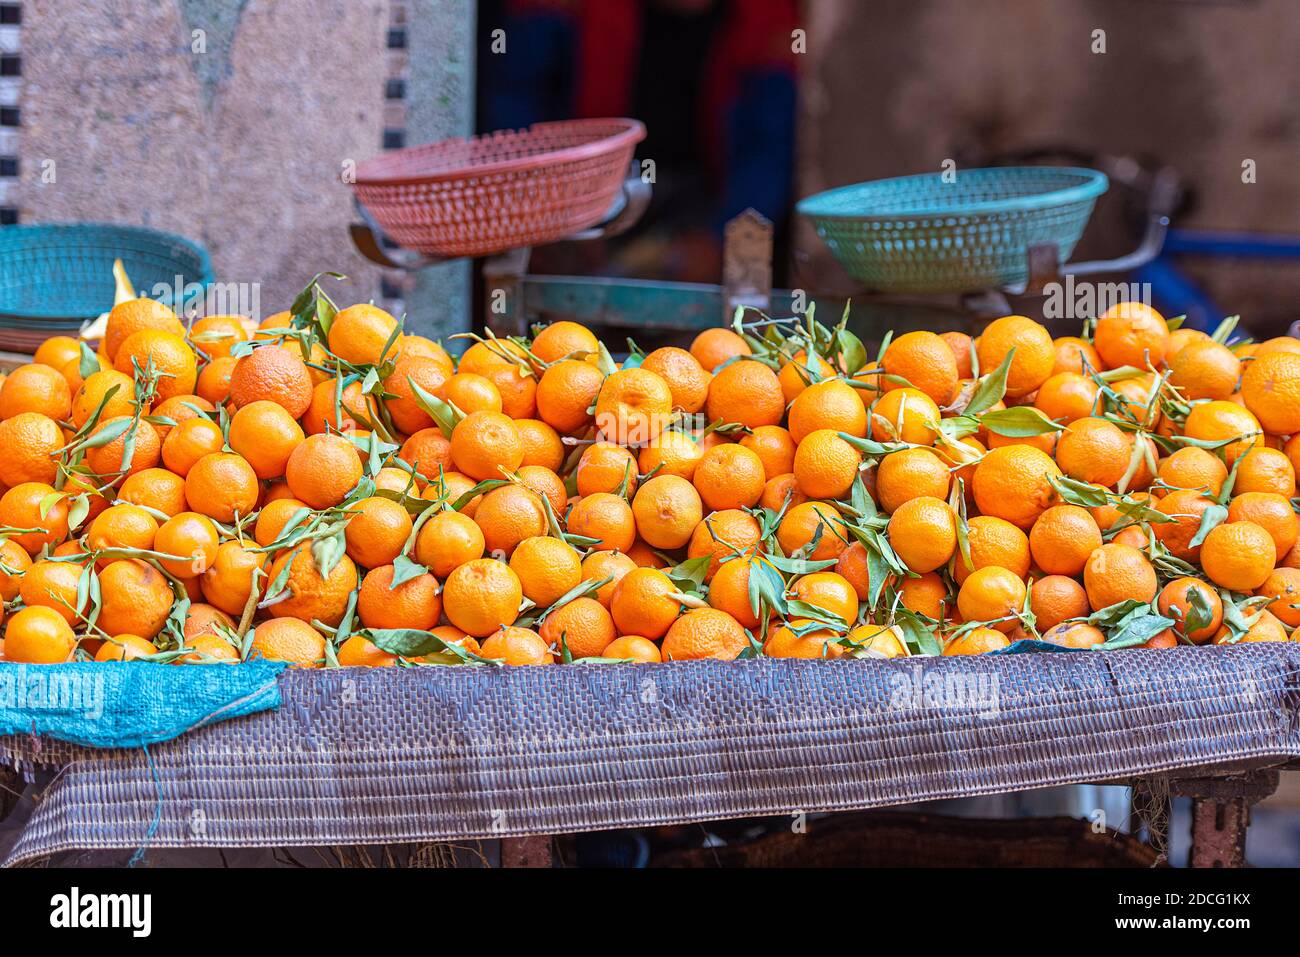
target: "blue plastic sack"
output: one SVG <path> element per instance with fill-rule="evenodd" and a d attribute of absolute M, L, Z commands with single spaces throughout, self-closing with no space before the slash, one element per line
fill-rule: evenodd
<path fill-rule="evenodd" d="M 1092 649 L 1071 648 L 1034 639 L 1023 639 L 1012 643 L 1008 646 L 988 653 L 990 655 L 1009 655 L 1039 653 L 1043 652 L 1050 653 L 1071 653 L 1090 650 Z"/>
<path fill-rule="evenodd" d="M 207 724 L 280 707 L 281 697 L 277 677 L 286 664 L 259 660 L 236 666 L 179 666 L 140 662 L 45 665 L 0 662 L 0 735 L 37 734 L 89 747 L 132 748 L 169 740 Z"/>

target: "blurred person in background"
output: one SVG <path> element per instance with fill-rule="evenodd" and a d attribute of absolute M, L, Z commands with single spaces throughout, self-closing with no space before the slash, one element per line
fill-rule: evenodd
<path fill-rule="evenodd" d="M 536 122 L 574 118 L 626 116 L 643 120 L 649 133 L 636 155 L 654 163 L 654 199 L 640 226 L 617 242 L 544 250 L 533 260 L 536 271 L 603 271 L 650 278 L 719 282 L 723 227 L 728 220 L 751 206 L 775 223 L 781 240 L 792 200 L 797 89 L 793 31 L 799 26 L 797 0 L 484 0 L 480 10 L 479 131 L 522 128 Z"/>

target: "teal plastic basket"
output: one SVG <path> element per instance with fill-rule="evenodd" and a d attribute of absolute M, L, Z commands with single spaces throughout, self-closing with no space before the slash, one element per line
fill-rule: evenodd
<path fill-rule="evenodd" d="M 179 311 L 201 296 L 214 279 L 209 255 L 204 248 L 181 236 L 142 227 L 106 224 L 81 223 L 20 225 L 0 228 L 0 317 L 7 328 L 72 328 L 112 308 L 114 301 L 113 261 L 119 257 L 138 294 L 162 299 Z M 178 276 L 181 302 L 174 302 Z"/>
<path fill-rule="evenodd" d="M 1023 285 L 1028 277 L 1028 248 L 1038 244 L 1055 243 L 1062 263 L 1068 261 L 1098 198 L 1109 187 L 1106 175 L 1089 169 L 1048 167 L 1007 167 L 956 171 L 955 180 L 947 183 L 939 173 L 894 178 L 838 188 L 800 201 L 796 209 L 811 219 L 819 236 L 848 273 L 873 290 L 887 292 L 970 292 Z"/>

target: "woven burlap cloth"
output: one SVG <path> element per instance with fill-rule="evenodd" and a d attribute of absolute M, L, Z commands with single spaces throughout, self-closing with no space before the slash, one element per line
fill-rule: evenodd
<path fill-rule="evenodd" d="M 95 750 L 28 736 L 0 737 L 0 763 L 50 780 L 5 863 L 16 864 L 71 849 L 337 845 L 467 840 L 821 810 L 858 809 L 1081 782 L 1123 780 L 1189 769 L 1265 766 L 1300 756 L 1300 644 L 1260 644 L 1241 647 L 894 661 L 756 661 L 526 668 L 459 667 L 285 672 L 281 709 L 212 725 L 146 750 Z"/>

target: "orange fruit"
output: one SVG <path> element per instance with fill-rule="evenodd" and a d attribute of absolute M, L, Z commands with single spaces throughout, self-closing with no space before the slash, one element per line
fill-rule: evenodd
<path fill-rule="evenodd" d="M 744 435 L 738 444 L 757 455 L 762 463 L 766 480 L 792 472 L 796 445 L 789 432 L 780 426 L 760 426 Z M 682 433 L 664 433 L 664 435 L 679 435 Z"/>
<path fill-rule="evenodd" d="M 1030 569 L 1030 542 L 1024 531 L 1007 521 L 991 516 L 977 516 L 969 519 L 967 533 L 971 563 L 968 567 L 961 552 L 955 553 L 953 559 L 953 578 L 960 586 L 972 572 L 985 567 L 996 566 L 1011 570 L 1023 579 Z"/>
<path fill-rule="evenodd" d="M 709 586 L 707 599 L 711 607 L 730 614 L 744 627 L 752 629 L 758 628 L 761 622 L 751 602 L 749 587 L 751 570 L 761 558 L 747 556 L 721 562 Z"/>
<path fill-rule="evenodd" d="M 763 493 L 759 502 L 759 506 L 779 513 L 784 507 L 792 507 L 807 501 L 807 497 L 798 487 L 798 482 L 793 472 L 773 477 L 765 484 Z"/>
<path fill-rule="evenodd" d="M 783 552 L 788 556 L 803 549 L 821 534 L 817 545 L 809 557 L 815 561 L 837 559 L 848 546 L 847 533 L 841 525 L 839 512 L 829 503 L 814 501 L 794 506 L 786 513 L 777 529 L 777 540 Z M 716 513 L 715 517 L 730 513 Z M 693 558 L 695 549 L 690 550 Z"/>
<path fill-rule="evenodd" d="M 230 642 L 214 634 L 200 634 L 191 640 L 187 640 L 186 645 L 191 651 L 177 660 L 177 664 L 231 664 L 239 662 L 239 653 Z"/>
<path fill-rule="evenodd" d="M 1230 467 L 1241 454 L 1252 448 L 1263 445 L 1260 423 L 1248 409 L 1229 401 L 1214 400 L 1192 406 L 1184 424 L 1184 434 L 1189 438 L 1213 442 L 1222 442 L 1229 439 L 1238 440 L 1222 445 L 1222 451 Z"/>
<path fill-rule="evenodd" d="M 856 589 L 847 579 L 835 572 L 823 571 L 801 576 L 792 586 L 791 593 L 794 598 L 837 616 L 848 626 L 852 626 L 858 618 L 858 598 Z"/>
<path fill-rule="evenodd" d="M 546 467 L 526 465 L 520 468 L 517 474 L 522 485 L 550 503 L 553 510 L 558 517 L 563 514 L 568 504 L 568 496 L 562 479 L 553 471 Z"/>
<path fill-rule="evenodd" d="M 1106 639 L 1104 633 L 1096 627 L 1081 622 L 1078 623 L 1059 624 L 1042 632 L 1042 640 L 1047 643 L 1069 648 L 1090 648 L 1104 643 Z"/>
<path fill-rule="evenodd" d="M 540 497 L 522 485 L 510 484 L 486 492 L 475 513 L 474 519 L 482 530 L 488 553 L 503 560 L 509 557 L 524 539 L 546 535 L 548 528 L 548 521 Z"/>
<path fill-rule="evenodd" d="M 384 357 L 385 349 L 397 330 L 397 320 L 384 310 L 368 304 L 356 304 L 339 311 L 332 321 L 327 338 L 329 351 L 344 361 L 353 365 L 377 365 Z M 398 345 L 395 341 L 388 355 L 393 356 Z"/>
<path fill-rule="evenodd" d="M 169 516 L 173 516 L 188 509 L 184 492 L 184 478 L 164 469 L 150 468 L 131 474 L 122 484 L 118 492 L 118 500 L 157 510 Z"/>
<path fill-rule="evenodd" d="M 477 480 L 503 477 L 502 470 L 513 473 L 522 463 L 523 451 L 518 432 L 510 418 L 501 413 L 479 412 L 468 416 L 455 427 L 451 439 L 451 456 L 456 469 Z"/>
<path fill-rule="evenodd" d="M 465 563 L 454 569 L 447 577 L 442 594 L 444 612 L 453 625 L 474 637 L 487 637 L 502 628 L 512 625 L 517 618 L 523 597 L 522 586 L 517 575 L 505 563 L 490 559 L 476 559 Z"/>
<path fill-rule="evenodd" d="M 945 608 L 951 607 L 953 603 L 947 586 L 938 574 L 931 572 L 914 578 L 910 577 L 902 580 L 898 587 L 899 597 L 902 605 L 912 611 L 941 622 L 945 616 Z"/>
<path fill-rule="evenodd" d="M 857 477 L 861 459 L 860 453 L 834 430 L 824 429 L 812 433 L 801 441 L 795 454 L 794 473 L 799 490 L 810 498 L 835 499 L 847 495 Z"/>
<path fill-rule="evenodd" d="M 1263 584 L 1255 591 L 1256 595 L 1269 597 L 1273 599 L 1265 608 L 1289 628 L 1300 627 L 1300 570 L 1290 567 L 1279 567 L 1271 572 Z"/>
<path fill-rule="evenodd" d="M 362 635 L 354 635 L 341 644 L 337 652 L 337 659 L 340 667 L 395 667 L 398 661 L 396 656 L 382 650 L 371 641 Z"/>
<path fill-rule="evenodd" d="M 944 644 L 943 656 L 958 656 L 979 655 L 1009 646 L 1010 642 L 1006 635 L 994 629 L 977 627 Z"/>
<path fill-rule="evenodd" d="M 492 381 L 483 376 L 471 373 L 461 373 L 449 377 L 443 387 L 443 398 L 465 414 L 480 411 L 502 412 L 502 401 L 500 391 Z"/>
<path fill-rule="evenodd" d="M 437 360 L 420 356 L 403 356 L 397 362 L 392 373 L 383 382 L 383 391 L 391 397 L 385 400 L 385 405 L 394 424 L 401 431 L 409 434 L 435 426 L 434 420 L 420 405 L 415 387 L 436 398 L 443 398 L 448 377 L 444 368 Z"/>
<path fill-rule="evenodd" d="M 633 663 L 660 663 L 662 659 L 659 648 L 655 643 L 641 636 L 628 635 L 616 639 L 607 646 L 601 653 L 601 657 L 611 659 L 625 660 Z"/>
<path fill-rule="evenodd" d="M 1193 547 L 1190 543 L 1199 530 L 1203 514 L 1213 503 L 1198 491 L 1186 490 L 1171 492 L 1159 501 L 1155 508 L 1176 521 L 1153 523 L 1152 528 L 1157 540 L 1177 558 L 1191 562 L 1199 561 L 1200 546 Z"/>
<path fill-rule="evenodd" d="M 229 453 L 213 453 L 200 458 L 186 475 L 185 488 L 186 498 L 191 510 L 223 523 L 231 523 L 239 516 L 249 516 L 256 510 L 260 490 L 256 474 L 250 465 L 240 456 Z"/>
<path fill-rule="evenodd" d="M 184 327 L 171 308 L 154 300 L 141 297 L 115 305 L 111 311 L 107 320 L 102 348 L 110 362 L 114 360 L 121 344 L 131 335 L 143 329 L 155 329 L 181 336 L 185 333 Z"/>
<path fill-rule="evenodd" d="M 1190 489 L 1208 492 L 1212 496 L 1218 496 L 1228 473 L 1222 460 L 1207 450 L 1195 447 L 1187 447 L 1179 449 L 1160 461 L 1157 476 L 1164 485 L 1179 489 Z M 1164 493 L 1157 489 L 1156 495 Z M 1238 484 L 1241 478 L 1239 473 Z"/>
<path fill-rule="evenodd" d="M 1106 419 L 1089 417 L 1072 423 L 1061 436 L 1057 447 L 1056 460 L 1059 468 L 1067 475 L 1078 480 L 1106 487 L 1115 487 L 1125 475 L 1133 454 L 1130 440 L 1123 431 Z"/>
<path fill-rule="evenodd" d="M 622 445 L 639 446 L 646 444 L 666 428 L 672 417 L 673 400 L 670 388 L 660 376 L 644 368 L 619 370 L 605 378 L 598 391 L 595 403 L 595 422 L 602 438 Z"/>
<path fill-rule="evenodd" d="M 900 629 L 896 626 L 888 626 L 877 624 L 866 624 L 851 631 L 847 637 L 857 645 L 870 653 L 872 657 L 882 657 L 888 659 L 908 656 L 908 650 Z"/>
<path fill-rule="evenodd" d="M 56 421 L 68 419 L 72 405 L 72 393 L 67 381 L 56 369 L 35 362 L 19 367 L 9 374 L 0 386 L 0 419 L 9 419 L 22 413 L 38 413 Z"/>
<path fill-rule="evenodd" d="M 1258 356 L 1245 367 L 1241 382 L 1241 395 L 1247 409 L 1253 413 L 1267 433 L 1278 435 L 1290 435 L 1300 432 L 1300 353 L 1280 351 Z"/>
<path fill-rule="evenodd" d="M 271 599 L 276 602 L 272 606 L 276 615 L 301 619 L 308 622 L 316 620 L 333 627 L 339 624 L 347 608 L 349 596 L 357 587 L 358 573 L 352 559 L 344 555 L 327 576 L 323 576 L 310 547 L 303 545 L 275 559 L 267 573 L 267 582 L 263 590 L 263 600 Z M 283 593 L 272 596 L 267 593 L 287 569 Z"/>
<path fill-rule="evenodd" d="M 597 493 L 584 497 L 573 506 L 567 518 L 567 529 L 572 534 L 595 539 L 597 544 L 591 546 L 597 550 L 616 550 L 627 552 L 636 540 L 636 525 L 633 511 L 624 498 L 608 493 Z"/>
<path fill-rule="evenodd" d="M 230 383 L 237 360 L 228 356 L 212 360 L 206 364 L 199 373 L 193 392 L 211 404 L 223 404 L 229 399 Z"/>
<path fill-rule="evenodd" d="M 1030 607 L 1040 631 L 1047 631 L 1068 620 L 1088 616 L 1091 610 L 1086 591 L 1074 578 L 1057 575 L 1049 575 L 1035 581 L 1030 590 Z"/>
<path fill-rule="evenodd" d="M 395 568 L 391 565 L 382 565 L 371 569 L 363 578 L 357 599 L 358 618 L 365 627 L 375 629 L 412 629 L 426 631 L 437 625 L 442 610 L 437 581 L 431 574 L 425 573 L 409 579 L 394 587 Z"/>
<path fill-rule="evenodd" d="M 1061 471 L 1051 457 L 1029 446 L 1013 445 L 989 451 L 976 468 L 972 483 L 973 495 L 981 513 L 1006 520 L 1025 530 L 1029 529 L 1042 513 L 1053 504 L 1057 496 L 1049 480 L 1060 476 Z"/>
<path fill-rule="evenodd" d="M 1157 577 L 1153 566 L 1140 551 L 1130 546 L 1111 542 L 1095 549 L 1089 557 L 1084 569 L 1084 583 L 1091 608 L 1095 611 L 1129 600 L 1149 602 L 1156 597 Z"/>
<path fill-rule="evenodd" d="M 1215 634 L 1222 623 L 1223 613 L 1222 601 L 1214 588 L 1197 578 L 1183 577 L 1170 582 L 1161 591 L 1156 602 L 1160 615 L 1177 620 L 1177 631 L 1197 644 L 1203 644 Z M 1195 618 L 1201 614 L 1209 614 L 1208 622 L 1188 632 L 1188 616 Z"/>
<path fill-rule="evenodd" d="M 669 629 L 663 640 L 661 652 L 665 660 L 691 660 L 704 659 L 733 660 L 750 644 L 744 630 L 735 619 L 723 612 L 710 608 L 696 608 L 677 619 Z"/>
<path fill-rule="evenodd" d="M 1236 390 L 1241 371 L 1241 361 L 1226 347 L 1214 341 L 1196 341 L 1185 346 L 1171 360 L 1169 382 L 1188 400 L 1209 399 L 1228 400 Z"/>
<path fill-rule="evenodd" d="M 196 357 L 182 336 L 170 332 L 146 329 L 134 333 L 124 341 L 116 353 L 115 370 L 133 377 L 138 369 L 141 373 L 151 366 L 158 374 L 154 395 L 154 400 L 160 402 L 174 396 L 194 393 L 197 381 Z"/>
<path fill-rule="evenodd" d="M 1067 372 L 1083 375 L 1103 370 L 1103 364 L 1094 346 L 1086 340 L 1078 337 L 1061 337 L 1054 340 L 1055 363 L 1051 375 Z"/>
<path fill-rule="evenodd" d="M 355 446 L 345 438 L 335 435 L 316 435 L 308 437 L 294 448 L 285 467 L 285 478 L 294 496 L 315 509 L 324 509 L 339 505 L 356 488 L 363 474 L 361 461 Z"/>
<path fill-rule="evenodd" d="M 1026 586 L 1020 575 L 999 566 L 988 566 L 974 571 L 960 587 L 957 605 L 959 613 L 964 621 L 984 622 L 999 631 L 1008 632 L 1018 624 L 1016 617 L 1023 607 L 1026 596 Z"/>
<path fill-rule="evenodd" d="M 153 426 L 142 419 L 106 443 L 87 449 L 84 462 L 95 475 L 112 481 L 124 474 L 129 475 L 156 466 L 161 458 L 161 443 Z M 91 433 L 93 443 L 107 430 L 117 431 L 123 422 L 130 422 L 130 417 L 123 416 L 102 421 Z M 134 442 L 129 464 L 124 463 L 127 436 L 134 429 Z"/>
<path fill-rule="evenodd" d="M 229 421 L 229 446 L 247 461 L 260 479 L 267 480 L 283 476 L 292 453 L 305 438 L 302 428 L 282 405 L 272 401 L 258 400 L 241 407 Z M 166 446 L 164 442 L 164 460 L 166 456 Z"/>
<path fill-rule="evenodd" d="M 159 649 L 154 643 L 140 636 L 131 634 L 122 634 L 107 638 L 94 656 L 94 660 L 98 662 L 135 660 L 157 654 Z"/>
<path fill-rule="evenodd" d="M 567 647 L 569 654 L 574 660 L 599 656 L 603 651 L 617 636 L 615 624 L 610 612 L 599 602 L 592 598 L 585 597 L 573 600 L 549 614 L 542 623 L 538 633 L 560 660 L 563 649 Z"/>
<path fill-rule="evenodd" d="M 109 634 L 130 633 L 150 640 L 160 633 L 171 611 L 175 598 L 172 589 L 164 575 L 143 561 L 123 560 L 111 562 L 100 574 L 101 606 L 97 626 Z"/>
<path fill-rule="evenodd" d="M 756 505 L 762 494 L 766 479 L 762 462 L 754 452 L 740 445 L 728 443 L 716 446 L 706 452 L 695 469 L 693 481 L 705 506 L 711 511 L 746 508 Z M 829 463 L 822 457 L 815 460 L 823 467 L 829 467 Z M 856 452 L 850 449 L 856 459 Z"/>
<path fill-rule="evenodd" d="M 69 336 L 53 336 L 43 341 L 37 349 L 33 357 L 34 362 L 58 369 L 70 362 L 80 360 L 81 353 L 79 341 Z"/>
<path fill-rule="evenodd" d="M 47 484 L 30 482 L 18 485 L 4 492 L 0 499 L 0 526 L 11 528 L 33 530 L 10 534 L 9 539 L 33 556 L 37 554 L 46 546 L 54 546 L 68 535 L 68 498 Z"/>
<path fill-rule="evenodd" d="M 206 456 L 221 452 L 225 445 L 225 437 L 220 426 L 210 419 L 203 417 L 194 417 L 169 430 L 161 448 L 162 462 L 168 470 L 183 477 L 187 476 L 196 463 Z"/>
<path fill-rule="evenodd" d="M 271 345 L 254 349 L 252 353 L 239 359 L 232 372 L 230 383 L 230 399 L 239 409 L 257 402 L 271 402 L 282 407 L 295 421 L 309 409 L 313 395 L 313 386 L 307 367 L 296 349 Z"/>
<path fill-rule="evenodd" d="M 656 641 L 664 636 L 682 611 L 680 601 L 676 596 L 676 587 L 663 571 L 652 568 L 636 568 L 623 575 L 613 589 L 609 609 L 615 626 L 620 634 L 638 634 Z"/>
<path fill-rule="evenodd" d="M 826 629 L 805 631 L 813 623 L 810 619 L 797 618 L 775 629 L 769 636 L 764 645 L 764 655 L 775 658 L 789 658 L 812 659 L 837 658 L 843 655 L 845 648 L 836 643 L 841 636 L 833 630 Z"/>
<path fill-rule="evenodd" d="M 1229 505 L 1227 518 L 1229 522 L 1251 522 L 1266 530 L 1275 543 L 1275 557 L 1279 562 L 1296 543 L 1298 534 L 1297 517 L 1287 497 L 1273 493 L 1249 492 L 1235 496 Z"/>
<path fill-rule="evenodd" d="M 254 575 L 263 567 L 263 556 L 249 551 L 250 544 L 233 540 L 222 542 L 218 548 L 216 558 L 201 577 L 201 592 L 207 603 L 232 616 L 242 616 L 253 588 Z M 263 592 L 269 583 L 263 579 Z"/>
<path fill-rule="evenodd" d="M 566 450 L 559 435 L 554 428 L 539 420 L 529 419 L 514 420 L 523 449 L 522 468 L 537 466 L 555 472 L 562 468 L 566 455 Z"/>
<path fill-rule="evenodd" d="M 1295 638 L 1289 638 L 1285 628 L 1279 620 L 1269 612 L 1264 611 L 1249 628 L 1245 635 L 1241 636 L 1236 642 L 1231 641 L 1230 630 L 1225 626 L 1220 629 L 1213 638 L 1213 643 L 1217 645 L 1223 644 L 1269 642 L 1286 642 Z"/>
<path fill-rule="evenodd" d="M 955 516 L 945 501 L 931 497 L 920 497 L 908 501 L 892 514 L 888 526 L 889 541 L 901 560 L 913 571 L 922 573 L 933 571 L 947 562 L 952 556 L 957 545 Z"/>
<path fill-rule="evenodd" d="M 974 350 L 972 338 L 966 333 L 955 331 L 939 333 L 939 338 L 948 346 L 953 355 L 959 378 L 963 380 L 971 379 L 973 374 L 973 365 L 972 361 Z"/>
<path fill-rule="evenodd" d="M 893 339 L 884 352 L 882 363 L 885 373 L 905 379 L 910 386 L 924 392 L 939 406 L 948 405 L 956 395 L 959 377 L 956 359 L 948 343 L 932 332 L 914 331 Z M 896 384 L 887 382 L 883 385 L 886 390 L 901 387 Z"/>
<path fill-rule="evenodd" d="M 873 585 L 867 551 L 860 542 L 854 542 L 839 555 L 834 570 L 853 586 L 860 601 L 868 601 Z"/>
<path fill-rule="evenodd" d="M 548 665 L 554 662 L 553 655 L 545 640 L 532 630 L 523 628 L 510 626 L 501 628 L 485 640 L 479 653 L 482 657 L 492 660 L 497 660 L 508 666 L 527 666 Z"/>
<path fill-rule="evenodd" d="M 235 623 L 230 616 L 213 606 L 202 603 L 192 603 L 188 611 L 183 628 L 183 635 L 187 644 L 204 635 L 220 635 L 220 628 L 234 629 Z"/>
<path fill-rule="evenodd" d="M 560 539 L 544 536 L 537 536 L 522 540 L 510 555 L 509 566 L 519 578 L 524 597 L 543 610 L 552 605 L 567 593 L 578 586 L 582 578 L 581 558 L 573 548 Z"/>
<path fill-rule="evenodd" d="M 358 565 L 370 569 L 391 565 L 402 552 L 413 528 L 413 522 L 406 509 L 392 500 L 376 496 L 358 501 L 351 509 L 352 513 L 345 530 L 346 552 Z"/>
<path fill-rule="evenodd" d="M 196 348 L 211 359 L 230 357 L 235 346 L 250 339 L 251 335 L 245 323 L 245 317 L 233 315 L 215 315 L 202 317 L 192 324 L 189 335 Z"/>
<path fill-rule="evenodd" d="M 329 432 L 352 433 L 361 428 L 359 420 L 374 421 L 373 401 L 363 394 L 361 381 L 353 381 L 339 391 L 339 380 L 331 378 L 316 384 L 313 388 L 311 400 L 308 409 L 301 418 L 302 427 L 307 435 Z"/>
<path fill-rule="evenodd" d="M 58 473 L 56 458 L 58 452 L 64 445 L 64 436 L 57 422 L 41 413 L 25 412 L 0 422 L 0 449 L 4 450 L 0 458 L 0 486 L 12 487 L 27 482 L 53 483 Z"/>
<path fill-rule="evenodd" d="M 938 406 L 926 395 L 918 390 L 903 388 L 890 391 L 879 398 L 871 408 L 868 436 L 878 441 L 896 441 L 925 446 L 933 445 L 936 437 L 936 429 L 941 416 Z M 871 396 L 870 392 L 863 392 L 862 397 Z"/>
<path fill-rule="evenodd" d="M 698 413 L 705 405 L 712 376 L 691 353 L 676 347 L 665 347 L 654 351 L 643 359 L 640 367 L 660 376 L 668 385 L 672 396 L 673 407 L 688 413 Z"/>
<path fill-rule="evenodd" d="M 1141 302 L 1126 302 L 1110 307 L 1097 321 L 1094 331 L 1094 346 L 1108 368 L 1129 366 L 1145 370 L 1149 367 L 1159 367 L 1164 360 L 1169 344 L 1169 330 L 1163 317 L 1155 310 Z"/>
<path fill-rule="evenodd" d="M 1038 390 L 1034 404 L 1046 417 L 1066 424 L 1095 415 L 1098 411 L 1100 390 L 1093 380 L 1075 372 L 1054 373 Z"/>
<path fill-rule="evenodd" d="M 907 501 L 922 496 L 945 499 L 949 491 L 951 476 L 947 466 L 939 456 L 929 449 L 921 448 L 908 448 L 884 456 L 880 461 L 876 475 L 876 495 L 883 510 L 891 513 Z"/>
<path fill-rule="evenodd" d="M 630 497 L 637 489 L 637 464 L 631 452 L 621 446 L 608 442 L 596 442 L 585 449 L 578 462 L 575 478 L 578 495 L 583 497 L 602 492 L 613 493 L 626 483 L 626 492 Z"/>
<path fill-rule="evenodd" d="M 196 395 L 176 395 L 153 407 L 152 418 L 160 421 L 152 422 L 161 439 L 164 439 L 171 429 L 182 422 L 200 415 L 215 412 L 215 406 L 211 402 Z M 115 414 L 122 415 L 129 414 L 129 408 Z M 112 375 L 117 376 L 123 375 L 113 370 Z M 132 395 L 135 388 L 132 384 Z M 117 401 L 117 395 L 113 401 Z"/>
<path fill-rule="evenodd" d="M 691 483 L 677 476 L 665 475 L 653 478 L 638 490 L 633 501 L 633 512 L 637 530 L 643 539 L 654 548 L 672 550 L 686 545 L 703 517 L 703 508 L 700 495 Z M 704 462 L 709 463 L 709 456 L 723 448 L 738 449 L 757 459 L 752 453 L 737 446 L 720 446 L 706 455 Z"/>
<path fill-rule="evenodd" d="M 815 353 L 810 361 L 805 350 L 799 350 L 781 365 L 778 377 L 786 404 L 790 403 L 810 385 L 835 376 L 836 370 L 824 359 Z"/>
<path fill-rule="evenodd" d="M 453 466 L 450 440 L 436 427 L 419 431 L 407 439 L 399 452 L 399 457 L 423 476 L 429 479 L 437 479 L 440 467 L 445 474 L 454 471 Z M 467 478 L 467 489 L 475 484 L 473 480 Z"/>
<path fill-rule="evenodd" d="M 1296 480 L 1294 467 L 1286 454 L 1278 449 L 1261 448 L 1251 450 L 1242 457 L 1237 467 L 1237 473 L 1232 492 L 1237 495 L 1252 492 L 1277 494 L 1289 498 L 1296 494 Z"/>
<path fill-rule="evenodd" d="M 751 429 L 766 425 L 779 425 L 785 413 L 785 398 L 777 375 L 771 368 L 755 360 L 742 359 L 727 366 L 716 373 L 709 387 L 706 410 L 709 420 L 741 424 Z M 793 437 L 794 431 L 792 422 L 791 431 Z"/>
<path fill-rule="evenodd" d="M 437 578 L 444 579 L 456 568 L 470 561 L 482 558 L 486 546 L 482 531 L 474 520 L 456 511 L 443 511 L 437 513 L 422 525 L 416 540 L 415 551 L 416 560 L 430 569 Z"/>
<path fill-rule="evenodd" d="M 808 386 L 792 403 L 789 415 L 789 433 L 795 443 L 800 444 L 812 433 L 822 430 L 841 432 L 858 437 L 866 437 L 868 423 L 865 407 L 857 391 L 841 379 L 831 379 Z"/>
<path fill-rule="evenodd" d="M 154 548 L 159 525 L 152 515 L 138 506 L 130 504 L 119 504 L 106 509 L 92 521 L 87 531 L 86 544 L 91 551 L 99 551 L 110 549 L 130 549 L 149 550 Z"/>
<path fill-rule="evenodd" d="M 112 370 L 94 372 L 84 381 L 74 397 L 70 415 L 73 425 L 80 429 L 98 409 L 100 421 L 114 417 L 134 414 L 133 402 L 136 396 L 134 379 L 124 373 Z M 116 391 L 110 398 L 107 393 L 115 387 Z M 160 410 L 158 414 L 167 414 Z"/>
<path fill-rule="evenodd" d="M 20 609 L 10 618 L 5 628 L 4 661 L 38 664 L 54 664 L 68 662 L 76 645 L 76 637 L 66 620 L 55 610 L 39 606 Z"/>
<path fill-rule="evenodd" d="M 1206 332 L 1186 327 L 1170 331 L 1168 345 L 1165 356 L 1167 366 L 1171 365 L 1174 358 L 1185 348 L 1193 343 L 1214 341 Z"/>
<path fill-rule="evenodd" d="M 18 595 L 26 570 L 32 566 L 31 558 L 23 547 L 12 539 L 6 538 L 0 541 L 0 604 L 12 601 Z"/>
<path fill-rule="evenodd" d="M 713 373 L 723 364 L 734 358 L 752 355 L 752 350 L 744 338 L 730 329 L 720 328 L 709 328 L 699 333 L 693 341 L 689 352 L 707 372 Z"/>
<path fill-rule="evenodd" d="M 1072 505 L 1059 505 L 1045 510 L 1030 530 L 1029 541 L 1035 565 L 1050 575 L 1076 576 L 1082 573 L 1090 554 L 1103 543 L 1101 532 L 1094 518 L 1086 509 Z"/>
<path fill-rule="evenodd" d="M 1300 340 L 1288 335 L 1275 337 L 1254 345 L 1252 351 L 1248 354 L 1254 357 L 1260 357 L 1275 353 L 1300 353 Z"/>
<path fill-rule="evenodd" d="M 599 354 L 599 342 L 591 331 L 579 323 L 568 321 L 553 322 L 538 333 L 531 345 L 531 352 L 544 363 L 553 363 L 577 353 Z"/>
<path fill-rule="evenodd" d="M 250 651 L 250 659 L 259 658 L 271 661 L 290 662 L 294 667 L 322 668 L 325 655 L 325 644 L 323 636 L 306 622 L 294 617 L 277 617 L 258 624 L 254 631 Z"/>
<path fill-rule="evenodd" d="M 1027 317 L 1012 315 L 995 320 L 987 326 L 976 341 L 976 346 L 981 372 L 992 373 L 1014 349 L 1014 355 L 1007 374 L 1006 396 L 1011 399 L 1020 398 L 1036 390 L 1051 376 L 1056 363 L 1056 350 L 1050 335 L 1042 325 Z"/>
<path fill-rule="evenodd" d="M 502 411 L 512 419 L 536 418 L 536 402 L 537 380 L 524 350 L 513 342 L 496 340 L 491 343 L 477 343 L 466 351 L 459 364 L 459 372 L 481 375 L 493 382 L 502 396 Z"/>
<path fill-rule="evenodd" d="M 1276 554 L 1267 547 L 1273 540 L 1263 527 L 1248 521 L 1228 521 L 1214 528 L 1207 536 L 1201 548 L 1201 562 L 1205 575 L 1215 584 L 1232 591 L 1247 593 L 1262 586 L 1274 569 Z"/>
<path fill-rule="evenodd" d="M 62 616 L 69 625 L 75 626 L 80 619 L 77 596 L 78 584 L 83 570 L 76 564 L 59 561 L 37 561 L 25 570 L 21 580 L 19 591 L 24 605 L 31 607 L 43 607 L 52 609 Z"/>
<path fill-rule="evenodd" d="M 627 555 L 616 551 L 595 551 L 581 561 L 581 581 L 605 582 L 592 596 L 608 608 L 612 601 L 613 594 L 619 582 L 629 573 L 638 567 L 635 561 Z"/>

